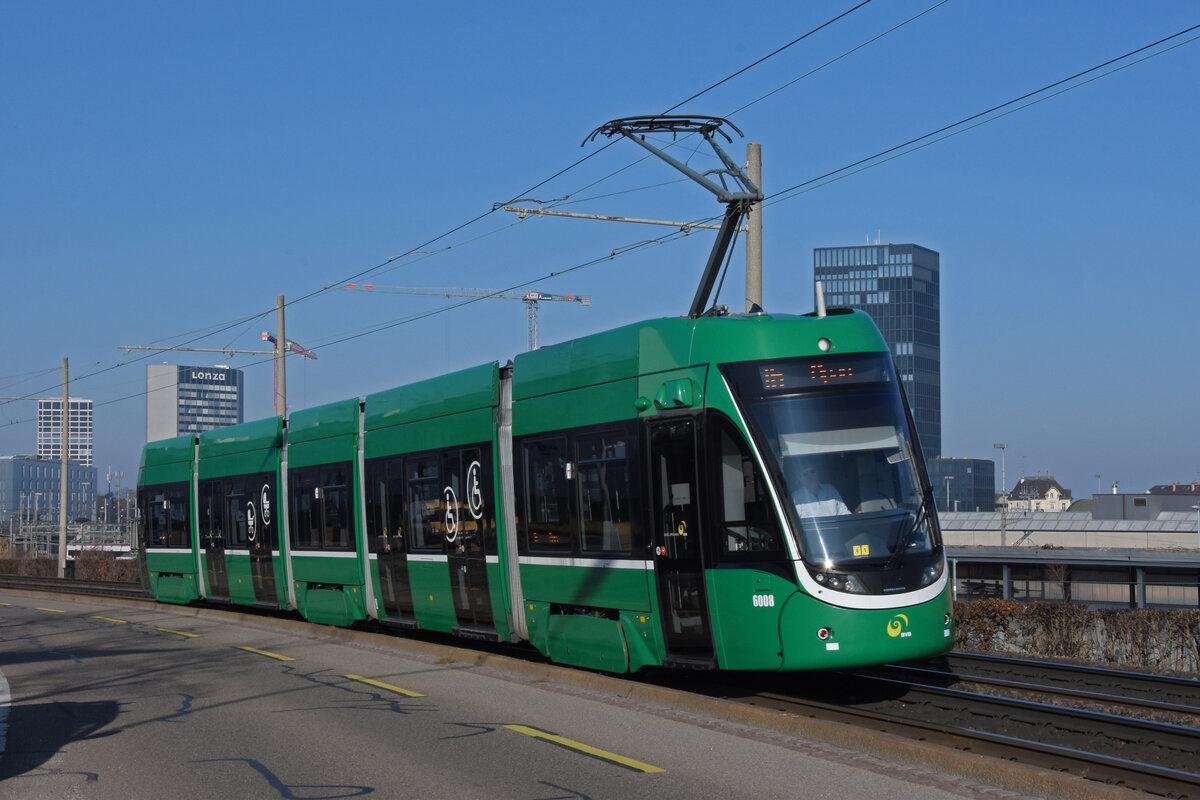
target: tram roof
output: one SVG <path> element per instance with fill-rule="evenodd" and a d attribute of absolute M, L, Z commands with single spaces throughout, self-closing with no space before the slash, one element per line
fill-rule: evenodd
<path fill-rule="evenodd" d="M 736 315 L 720 317 L 664 318 L 644 321 L 524 353 L 514 359 L 513 399 L 522 399 L 631 377 L 710 363 L 825 355 L 818 342 L 824 338 L 834 343 L 833 352 L 885 351 L 888 347 L 867 313 L 849 309 L 834 309 L 825 318 L 812 315 Z"/>

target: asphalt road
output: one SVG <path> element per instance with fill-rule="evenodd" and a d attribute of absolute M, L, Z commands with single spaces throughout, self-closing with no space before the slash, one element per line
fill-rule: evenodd
<path fill-rule="evenodd" d="M 371 795 L 388 798 L 766 798 L 926 800 L 945 798 L 1011 798 L 1023 795 L 933 769 L 896 763 L 841 747 L 611 694 L 589 673 L 540 665 L 504 667 L 505 658 L 477 659 L 470 651 L 272 620 L 231 621 L 216 615 L 166 607 L 0 591 L 0 796 L 8 800 L 80 798 L 347 798 Z"/>

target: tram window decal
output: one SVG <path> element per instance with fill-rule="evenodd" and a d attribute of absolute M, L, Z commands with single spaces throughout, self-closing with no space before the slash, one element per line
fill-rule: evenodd
<path fill-rule="evenodd" d="M 482 488 L 480 484 L 481 463 L 477 460 L 473 460 L 468 468 L 467 475 L 467 490 L 468 508 L 473 518 L 479 521 L 483 516 L 484 502 Z"/>
<path fill-rule="evenodd" d="M 459 530 L 458 511 L 458 502 L 456 493 L 452 486 L 446 486 L 443 491 L 443 530 L 447 542 L 453 544 L 457 538 Z"/>

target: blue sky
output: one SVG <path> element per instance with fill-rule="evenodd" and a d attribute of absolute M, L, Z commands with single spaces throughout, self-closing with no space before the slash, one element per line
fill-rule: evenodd
<path fill-rule="evenodd" d="M 227 364 L 247 370 L 247 419 L 271 414 L 271 368 L 260 356 L 123 352 L 125 343 L 260 350 L 279 293 L 290 301 L 287 334 L 320 360 L 289 359 L 289 407 L 301 409 L 519 353 L 526 342 L 525 307 L 517 300 L 489 299 L 426 316 L 451 304 L 443 298 L 318 290 L 353 280 L 383 285 L 504 289 L 519 286 L 591 296 L 593 304 L 542 303 L 538 336 L 543 345 L 646 318 L 685 314 L 712 239 L 701 232 L 606 260 L 609 253 L 671 233 L 665 228 L 488 213 L 494 204 L 526 196 L 575 212 L 680 220 L 720 214 L 715 199 L 631 143 L 579 143 L 609 118 L 662 112 L 853 7 L 853 1 L 803 3 L 552 3 L 80 2 L 0 4 L 0 75 L 5 95 L 0 147 L 0 258 L 5 284 L 0 395 L 61 396 L 60 360 L 69 357 L 73 395 L 95 400 L 95 463 L 134 478 L 144 437 L 145 363 Z M 1122 492 L 1200 478 L 1195 399 L 1200 392 L 1195 312 L 1200 302 L 1200 44 L 1196 30 L 1142 55 L 1180 46 L 1040 102 L 896 159 L 769 202 L 764 211 L 764 304 L 769 312 L 804 313 L 812 309 L 812 248 L 873 242 L 917 243 L 942 253 L 943 454 L 989 458 L 1006 441 L 1008 480 L 1047 469 L 1079 498 L 1119 479 Z M 747 135 L 727 148 L 740 161 L 749 140 L 763 144 L 764 190 L 777 193 L 1199 24 L 1195 2 L 875 1 L 683 106 L 678 112 L 730 117 Z M 34 403 L 0 404 L 0 454 L 34 450 Z M 720 301 L 743 306 L 740 251 Z M 696 165 L 711 167 L 709 156 L 685 142 L 679 150 Z"/>

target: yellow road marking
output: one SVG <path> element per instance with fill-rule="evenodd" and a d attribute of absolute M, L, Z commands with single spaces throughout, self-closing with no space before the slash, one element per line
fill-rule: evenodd
<path fill-rule="evenodd" d="M 383 682 L 357 675 L 346 675 L 345 677 L 352 680 L 362 682 L 369 685 L 411 697 L 424 697 L 425 695 L 417 692 L 405 689 Z"/>
<path fill-rule="evenodd" d="M 520 725 L 505 725 L 507 729 L 530 736 L 543 739 L 567 748 L 571 749 L 645 773 L 656 773 L 665 772 L 665 769 L 609 752 L 531 727 Z"/>
<path fill-rule="evenodd" d="M 103 621 L 119 624 L 127 624 L 127 621 L 118 619 L 101 616 L 93 616 L 93 618 Z"/>
<path fill-rule="evenodd" d="M 171 629 L 163 628 L 160 627 L 156 629 L 163 632 L 179 635 L 190 638 L 198 638 L 200 634 L 189 633 Z"/>
<path fill-rule="evenodd" d="M 293 658 L 246 646 L 237 648 L 249 652 L 265 656 L 282 661 L 289 661 L 296 660 Z"/>
<path fill-rule="evenodd" d="M 0 602 L 0 606 L 6 606 L 11 607 L 11 604 L 9 603 L 4 602 Z"/>
<path fill-rule="evenodd" d="M 37 607 L 36 610 L 47 612 L 56 613 L 65 613 L 65 611 L 58 609 Z"/>

